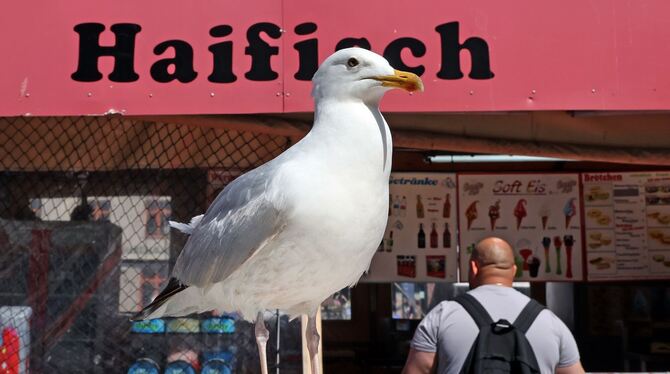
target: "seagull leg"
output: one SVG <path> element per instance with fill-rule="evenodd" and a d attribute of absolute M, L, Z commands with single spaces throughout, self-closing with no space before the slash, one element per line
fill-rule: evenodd
<path fill-rule="evenodd" d="M 309 316 L 308 321 L 306 328 L 307 347 L 310 355 L 311 367 L 311 374 L 320 374 L 320 367 L 318 357 L 319 344 L 320 340 L 320 336 L 317 330 L 316 323 L 316 316 Z"/>
<path fill-rule="evenodd" d="M 262 310 L 257 314 L 257 319 L 255 325 L 255 335 L 258 348 L 261 368 L 261 374 L 268 374 L 266 346 L 269 339 L 269 332 L 265 326 Z"/>

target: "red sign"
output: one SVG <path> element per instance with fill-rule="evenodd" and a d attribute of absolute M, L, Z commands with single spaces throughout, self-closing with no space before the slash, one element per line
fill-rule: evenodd
<path fill-rule="evenodd" d="M 134 114 L 266 113 L 312 111 L 309 81 L 319 62 L 338 48 L 356 45 L 367 47 L 386 56 L 396 68 L 421 74 L 426 90 L 419 98 L 395 91 L 382 104 L 386 111 L 629 110 L 670 110 L 670 78 L 664 46 L 670 44 L 670 3 L 660 0 L 636 1 L 614 0 L 543 2 L 525 0 L 501 1 L 430 1 L 419 4 L 383 1 L 321 1 L 207 0 L 191 3 L 171 0 L 86 2 L 78 1 L 48 1 L 35 8 L 31 2 L 14 1 L 6 7 L 0 27 L 0 45 L 6 56 L 0 63 L 0 115 L 72 115 L 116 112 Z"/>

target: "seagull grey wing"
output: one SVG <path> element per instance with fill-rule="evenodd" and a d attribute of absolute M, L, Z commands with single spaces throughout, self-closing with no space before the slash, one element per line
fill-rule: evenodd
<path fill-rule="evenodd" d="M 266 172 L 257 169 L 238 178 L 219 194 L 187 241 L 175 265 L 172 275 L 187 285 L 204 287 L 224 280 L 276 235 L 280 229 L 280 212 L 277 206 L 276 196 L 269 196 L 267 191 L 269 183 Z"/>

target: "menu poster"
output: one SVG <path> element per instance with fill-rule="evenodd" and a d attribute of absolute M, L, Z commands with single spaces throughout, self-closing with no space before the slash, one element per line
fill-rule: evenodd
<path fill-rule="evenodd" d="M 632 172 L 630 173 L 582 173 L 584 202 L 587 273 L 587 280 L 670 279 L 670 172 Z"/>
<path fill-rule="evenodd" d="M 368 282 L 455 282 L 457 278 L 456 174 L 438 173 L 392 173 L 390 179 L 388 222 L 384 237 L 372 261 L 369 272 L 361 281 Z"/>
<path fill-rule="evenodd" d="M 469 257 L 476 243 L 482 239 L 492 236 L 504 239 L 513 247 L 517 267 L 516 280 L 533 281 L 578 281 L 583 279 L 582 270 L 582 258 L 579 178 L 578 174 L 458 174 L 459 225 L 460 229 L 461 281 L 467 281 Z"/>

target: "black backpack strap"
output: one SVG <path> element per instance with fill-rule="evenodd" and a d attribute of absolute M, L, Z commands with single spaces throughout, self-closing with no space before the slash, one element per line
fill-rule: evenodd
<path fill-rule="evenodd" d="M 545 307 L 536 301 L 531 298 L 529 301 L 516 319 L 513 324 L 515 328 L 519 330 L 524 334 L 525 334 L 539 314 Z"/>
<path fill-rule="evenodd" d="M 481 304 L 471 295 L 467 293 L 464 293 L 453 300 L 460 304 L 468 313 L 472 317 L 474 321 L 480 329 L 485 326 L 489 326 L 494 323 L 489 314 Z"/>

